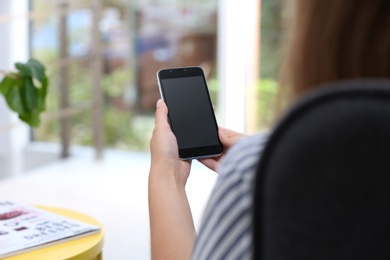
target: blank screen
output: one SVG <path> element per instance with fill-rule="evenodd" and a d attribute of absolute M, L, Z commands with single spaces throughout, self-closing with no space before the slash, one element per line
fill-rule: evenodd
<path fill-rule="evenodd" d="M 183 149 L 216 145 L 219 145 L 217 131 L 212 107 L 210 103 L 206 85 L 202 76 L 197 76 L 195 77 L 191 77 L 168 79 L 161 80 L 162 87 L 165 95 L 165 101 L 168 106 L 172 129 L 176 136 L 179 148 L 179 149 Z"/>

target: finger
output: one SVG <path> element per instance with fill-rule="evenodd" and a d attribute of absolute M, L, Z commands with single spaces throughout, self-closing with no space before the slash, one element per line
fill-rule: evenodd
<path fill-rule="evenodd" d="M 246 135 L 221 127 L 219 129 L 219 136 L 221 141 L 225 148 L 229 148 L 236 143 L 243 137 Z"/>
<path fill-rule="evenodd" d="M 159 99 L 157 102 L 156 107 L 155 118 L 155 122 L 156 126 L 160 125 L 162 126 L 168 124 L 168 117 L 167 119 L 168 113 L 168 109 L 166 105 L 162 99 Z"/>
<path fill-rule="evenodd" d="M 216 171 L 217 168 L 219 164 L 219 162 L 214 159 L 210 158 L 207 158 L 203 159 L 199 159 L 197 160 L 208 168 L 214 171 Z"/>

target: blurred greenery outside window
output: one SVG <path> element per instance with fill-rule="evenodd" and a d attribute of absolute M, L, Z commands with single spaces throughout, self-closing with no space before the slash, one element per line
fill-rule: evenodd
<path fill-rule="evenodd" d="M 150 138 L 154 124 L 154 105 L 159 96 L 155 74 L 158 69 L 166 67 L 193 66 L 203 66 L 208 73 L 208 83 L 213 102 L 217 108 L 218 81 L 216 75 L 217 0 L 186 1 L 182 0 L 171 1 L 163 0 L 102 0 L 102 20 L 100 26 L 104 48 L 103 53 L 104 71 L 102 85 L 104 97 L 104 115 L 105 147 L 148 151 Z M 262 0 L 261 27 L 261 50 L 259 80 L 257 86 L 257 114 L 258 130 L 267 129 L 274 120 L 274 103 L 278 86 L 277 81 L 281 55 L 281 43 L 283 39 L 283 30 L 281 20 L 282 0 Z M 53 15 L 34 21 L 32 25 L 31 40 L 32 55 L 46 64 L 51 84 L 47 99 L 47 108 L 49 112 L 58 110 L 60 97 L 59 84 L 59 66 L 54 66 L 59 59 L 58 26 L 58 2 L 47 0 L 32 0 L 32 11 L 53 12 Z M 68 52 L 70 57 L 86 57 L 91 49 L 91 33 L 92 13 L 88 7 L 90 0 L 69 1 L 70 7 L 76 9 L 70 13 L 67 21 L 69 42 Z M 70 104 L 80 104 L 92 100 L 92 77 L 87 62 L 73 62 L 69 69 Z M 71 139 L 72 144 L 92 145 L 92 117 L 90 109 L 71 116 Z M 42 121 L 41 127 L 34 131 L 34 139 L 41 141 L 58 142 L 60 137 L 60 120 Z"/>
<path fill-rule="evenodd" d="M 275 109 L 276 96 L 278 91 L 278 83 L 279 71 L 281 63 L 282 53 L 282 43 L 285 35 L 282 20 L 284 0 L 261 0 L 261 28 L 260 73 L 260 79 L 257 85 L 257 102 L 256 106 L 258 118 L 258 130 L 268 129 L 274 122 L 276 114 Z"/>
<path fill-rule="evenodd" d="M 103 44 L 103 77 L 102 84 L 104 104 L 104 130 L 105 147 L 148 151 L 150 137 L 153 129 L 155 104 L 159 96 L 156 78 L 157 70 L 168 67 L 193 66 L 202 66 L 207 70 L 213 98 L 216 102 L 218 84 L 215 79 L 216 69 L 217 0 L 182 1 L 150 0 L 102 0 L 102 19 L 99 25 Z M 59 74 L 59 66 L 55 66 L 59 59 L 59 31 L 58 1 L 42 0 L 31 0 L 32 11 L 53 13 L 53 15 L 34 21 L 32 25 L 31 40 L 32 55 L 46 64 L 51 84 L 47 99 L 47 111 L 50 113 L 58 110 L 60 106 Z M 71 10 L 67 18 L 68 50 L 69 56 L 79 58 L 87 57 L 92 50 L 91 33 L 92 14 L 89 0 L 68 1 L 68 5 Z M 69 66 L 69 98 L 71 106 L 89 102 L 92 98 L 92 80 L 88 62 L 76 61 Z M 89 109 L 71 116 L 71 143 L 81 145 L 92 145 L 92 114 Z M 43 122 L 34 133 L 34 139 L 41 141 L 58 142 L 60 138 L 60 123 L 58 119 Z"/>

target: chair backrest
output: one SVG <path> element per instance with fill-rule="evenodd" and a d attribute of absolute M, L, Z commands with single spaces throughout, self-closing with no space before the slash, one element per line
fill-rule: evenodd
<path fill-rule="evenodd" d="M 255 181 L 253 225 L 254 229 L 253 245 L 254 249 L 254 259 L 381 259 L 390 259 L 390 81 L 385 80 L 355 81 L 336 82 L 311 93 L 292 109 L 279 123 L 271 135 L 260 160 Z"/>

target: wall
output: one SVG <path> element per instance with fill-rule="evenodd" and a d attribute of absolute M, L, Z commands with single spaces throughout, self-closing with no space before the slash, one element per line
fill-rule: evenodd
<path fill-rule="evenodd" d="M 19 18 L 11 20 L 7 19 L 10 15 L 23 14 L 29 11 L 28 0 L 2 0 L 0 3 L 0 19 L 0 31 L 1 38 L 0 59 L 0 70 L 9 71 L 14 69 L 13 62 L 20 61 L 24 62 L 29 58 L 28 43 L 28 21 L 24 18 Z M 24 163 L 24 149 L 29 141 L 29 128 L 25 125 L 21 123 L 16 114 L 8 110 L 3 97 L 0 97 L 0 178 L 11 175 L 16 176 L 22 172 Z M 4 131 L 5 125 L 16 125 L 9 131 Z"/>

